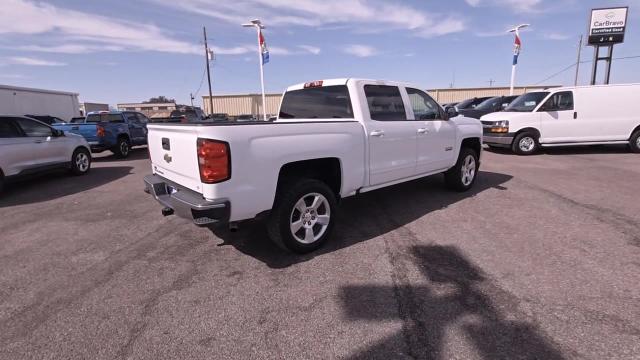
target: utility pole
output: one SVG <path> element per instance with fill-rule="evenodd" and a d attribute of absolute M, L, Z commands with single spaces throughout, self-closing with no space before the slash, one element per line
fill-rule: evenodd
<path fill-rule="evenodd" d="M 581 34 L 579 41 L 578 49 L 577 54 L 576 71 L 574 83 L 574 87 L 578 85 L 579 71 L 581 59 L 581 50 L 583 41 L 583 37 Z"/>
<path fill-rule="evenodd" d="M 193 93 L 190 93 L 191 108 L 192 107 L 194 107 L 194 103 L 193 102 L 194 98 Z"/>
<path fill-rule="evenodd" d="M 490 87 L 492 87 L 495 82 L 495 80 L 491 79 L 486 82 L 488 82 Z"/>
<path fill-rule="evenodd" d="M 209 98 L 209 113 L 213 115 L 213 107 L 212 90 L 211 86 L 210 65 L 209 66 L 210 58 L 210 51 L 208 47 L 207 40 L 206 27 L 203 27 L 205 54 L 206 68 L 208 80 Z"/>

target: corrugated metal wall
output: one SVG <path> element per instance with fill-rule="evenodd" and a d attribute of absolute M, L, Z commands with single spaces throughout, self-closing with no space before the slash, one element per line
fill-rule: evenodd
<path fill-rule="evenodd" d="M 258 115 L 263 113 L 261 94 L 241 94 L 239 95 L 231 95 L 213 96 L 213 113 L 225 113 L 231 116 L 245 115 L 247 114 Z M 277 115 L 278 110 L 281 97 L 281 94 L 266 94 L 266 104 L 267 114 Z M 206 114 L 212 113 L 210 110 L 209 96 L 203 96 L 203 108 Z"/>
<path fill-rule="evenodd" d="M 241 94 L 237 95 L 229 95 L 213 96 L 213 113 L 225 113 L 231 116 L 236 116 L 246 114 L 258 115 L 262 114 L 262 102 L 260 94 Z M 452 88 L 427 90 L 435 100 L 441 103 L 458 102 L 470 98 L 476 97 L 509 95 L 509 87 L 486 87 L 484 88 Z M 267 114 L 277 115 L 281 94 L 266 94 Z M 557 86 L 530 86 L 528 87 L 518 87 L 514 88 L 514 93 L 518 95 L 529 92 Z M 209 96 L 203 96 L 203 108 L 207 114 L 212 113 L 209 109 Z"/>

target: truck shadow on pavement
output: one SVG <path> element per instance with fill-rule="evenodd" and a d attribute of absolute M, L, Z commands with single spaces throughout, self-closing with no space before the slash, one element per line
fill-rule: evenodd
<path fill-rule="evenodd" d="M 36 175 L 7 184 L 0 196 L 0 208 L 12 206 L 43 202 L 74 194 L 80 193 L 88 190 L 111 182 L 126 176 L 130 174 L 133 167 L 126 166 L 124 167 L 106 167 L 92 168 L 88 174 L 81 176 L 74 176 L 69 174 L 69 172 L 63 169 Z"/>
<path fill-rule="evenodd" d="M 283 268 L 375 238 L 393 231 L 427 214 L 447 207 L 489 189 L 506 190 L 502 185 L 511 179 L 510 175 L 481 171 L 473 188 L 464 194 L 445 190 L 442 176 L 432 176 L 374 191 L 346 199 L 341 203 L 336 224 L 331 238 L 324 247 L 310 254 L 304 255 L 288 254 L 270 241 L 263 223 L 256 221 L 250 221 L 242 223 L 238 232 L 231 232 L 225 228 L 212 229 L 213 233 L 225 242 L 220 245 L 231 245 L 244 254 L 254 257 L 272 268 Z"/>
<path fill-rule="evenodd" d="M 109 151 L 104 152 L 99 154 L 93 154 L 93 158 L 92 161 L 96 163 L 108 162 L 123 161 L 125 162 L 128 161 L 145 159 L 149 159 L 149 154 L 146 146 L 142 147 L 132 148 L 127 158 L 120 158 L 116 157 L 116 155 Z"/>
<path fill-rule="evenodd" d="M 562 155 L 578 155 L 601 154 L 632 154 L 627 145 L 618 145 L 614 144 L 612 145 L 598 145 L 578 146 L 560 147 L 544 148 L 530 156 L 549 155 L 553 156 Z M 519 156 L 511 151 L 509 148 L 495 147 L 497 148 L 486 148 L 483 150 L 493 153 L 506 155 Z"/>
<path fill-rule="evenodd" d="M 444 359 L 456 354 L 472 353 L 483 359 L 538 359 L 555 360 L 564 358 L 557 346 L 530 323 L 535 320 L 518 309 L 518 299 L 491 283 L 476 266 L 469 261 L 456 247 L 432 245 L 411 246 L 408 252 L 390 248 L 393 286 L 365 285 L 346 286 L 341 289 L 340 296 L 347 320 L 365 322 L 377 321 L 382 322 L 402 320 L 402 330 L 354 354 L 350 359 L 390 359 L 399 358 L 422 359 Z M 450 340 L 452 336 L 465 338 L 462 349 L 445 349 L 445 339 Z M 407 277 L 415 267 L 417 277 L 423 276 L 427 281 L 426 285 L 411 285 Z"/>

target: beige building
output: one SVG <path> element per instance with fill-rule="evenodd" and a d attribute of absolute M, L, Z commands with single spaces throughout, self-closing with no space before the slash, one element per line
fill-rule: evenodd
<path fill-rule="evenodd" d="M 117 104 L 117 109 L 121 111 L 136 111 L 140 112 L 144 114 L 148 117 L 153 117 L 156 115 L 169 116 L 165 114 L 172 112 L 171 111 L 176 109 L 176 102 L 169 102 L 167 103 L 127 103 Z"/>
<path fill-rule="evenodd" d="M 247 114 L 258 115 L 262 114 L 262 102 L 260 94 L 240 94 L 236 95 L 223 95 L 213 96 L 213 113 L 225 113 L 231 116 L 235 116 Z M 466 99 L 475 97 L 496 96 L 509 95 L 510 87 L 482 87 L 480 88 L 453 88 L 435 89 L 427 90 L 435 100 L 442 104 L 453 102 L 459 102 Z M 266 94 L 267 114 L 277 115 L 280 101 L 282 94 Z M 556 86 L 538 86 L 518 87 L 514 88 L 514 94 L 519 95 L 528 92 L 535 91 Z M 208 96 L 203 96 L 203 106 L 205 113 L 210 114 L 210 105 Z"/>

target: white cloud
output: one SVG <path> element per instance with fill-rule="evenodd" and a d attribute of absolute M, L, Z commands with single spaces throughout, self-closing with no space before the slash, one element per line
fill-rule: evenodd
<path fill-rule="evenodd" d="M 414 7 L 395 2 L 383 0 L 222 0 L 211 1 L 206 0 L 148 0 L 172 8 L 207 16 L 238 25 L 254 17 L 260 18 L 268 26 L 321 26 L 347 24 L 353 28 L 398 29 L 410 30 L 420 36 L 433 36 L 462 31 L 466 27 L 463 19 L 445 15 L 427 12 Z"/>
<path fill-rule="evenodd" d="M 28 35 L 47 34 L 61 35 L 67 42 L 75 42 L 71 45 L 53 45 L 49 47 L 35 47 L 31 50 L 53 52 L 74 53 L 91 52 L 104 47 L 112 51 L 119 50 L 135 50 L 156 51 L 187 54 L 200 54 L 201 52 L 197 45 L 172 38 L 169 34 L 154 25 L 127 21 L 66 9 L 43 3 L 37 3 L 24 0 L 3 0 L 2 9 L 0 13 L 0 34 L 24 34 Z"/>
<path fill-rule="evenodd" d="M 468 5 L 473 7 L 486 6 L 508 7 L 515 12 L 541 12 L 540 6 L 542 5 L 542 0 L 464 0 Z"/>
<path fill-rule="evenodd" d="M 378 54 L 378 50 L 371 46 L 359 44 L 353 44 L 342 48 L 345 53 L 359 57 L 370 57 Z"/>
<path fill-rule="evenodd" d="M 316 55 L 320 54 L 321 50 L 320 48 L 314 46 L 308 45 L 299 45 L 298 47 L 311 54 Z"/>
<path fill-rule="evenodd" d="M 27 57 L 22 57 L 16 56 L 14 57 L 9 57 L 5 60 L 0 60 L 1 63 L 5 65 L 17 65 L 38 66 L 64 66 L 68 64 L 60 62 L 46 60 L 42 59 Z"/>
<path fill-rule="evenodd" d="M 551 32 L 549 33 L 545 33 L 544 36 L 545 39 L 554 40 L 560 40 L 558 41 L 564 40 L 568 40 L 571 36 L 561 33 Z"/>

